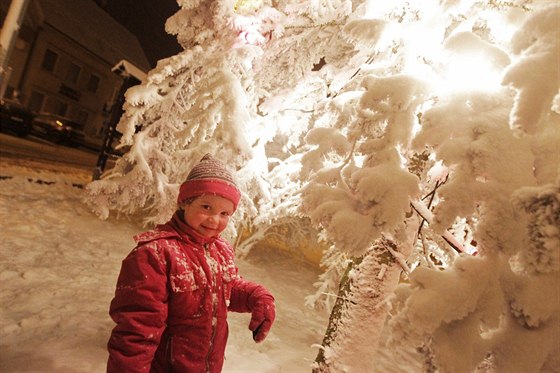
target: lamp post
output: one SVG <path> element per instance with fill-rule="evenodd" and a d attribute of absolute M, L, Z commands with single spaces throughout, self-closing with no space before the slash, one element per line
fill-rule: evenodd
<path fill-rule="evenodd" d="M 0 99 L 4 98 L 5 91 L 8 85 L 11 69 L 8 65 L 12 49 L 18 34 L 29 0 L 12 0 L 10 6 L 0 33 Z"/>
<path fill-rule="evenodd" d="M 93 180 L 98 180 L 105 169 L 108 157 L 112 150 L 112 143 L 115 137 L 117 125 L 123 112 L 123 107 L 125 100 L 125 92 L 131 87 L 140 83 L 145 80 L 146 74 L 141 70 L 131 63 L 125 60 L 122 60 L 112 68 L 112 72 L 120 75 L 123 79 L 120 89 L 115 102 L 112 107 L 111 116 L 106 128 L 104 140 L 100 152 L 93 174 Z"/>

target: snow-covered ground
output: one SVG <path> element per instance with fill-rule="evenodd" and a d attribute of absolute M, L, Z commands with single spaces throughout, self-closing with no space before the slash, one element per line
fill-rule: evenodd
<path fill-rule="evenodd" d="M 83 170 L 66 167 L 62 170 L 39 163 L 24 163 L 0 159 L 0 224 L 2 235 L 0 246 L 0 372 L 11 373 L 89 373 L 104 372 L 107 357 L 106 344 L 113 324 L 107 313 L 121 261 L 133 247 L 132 236 L 144 229 L 131 220 L 111 218 L 106 221 L 99 220 L 82 201 L 84 196 L 82 186 L 89 181 L 90 174 Z M 321 343 L 329 315 L 323 311 L 310 310 L 304 306 L 304 298 L 315 291 L 312 284 L 317 280 L 317 269 L 271 252 L 255 251 L 246 260 L 237 260 L 241 273 L 246 277 L 267 286 L 275 295 L 277 302 L 277 319 L 269 337 L 262 344 L 255 344 L 247 327 L 249 314 L 230 314 L 230 338 L 226 354 L 224 373 L 310 372 L 310 365 L 317 353 L 316 345 Z"/>

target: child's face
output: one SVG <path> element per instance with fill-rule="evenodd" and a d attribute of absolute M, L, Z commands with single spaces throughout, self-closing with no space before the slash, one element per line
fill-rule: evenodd
<path fill-rule="evenodd" d="M 184 207 L 184 219 L 186 223 L 198 233 L 206 237 L 217 237 L 226 227 L 230 217 L 234 211 L 234 205 L 229 199 L 214 195 L 204 195 L 197 198 L 189 204 Z"/>

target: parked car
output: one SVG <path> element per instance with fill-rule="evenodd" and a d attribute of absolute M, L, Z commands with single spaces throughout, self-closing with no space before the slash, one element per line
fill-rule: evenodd
<path fill-rule="evenodd" d="M 76 147 L 85 145 L 85 135 L 81 125 L 68 119 L 57 115 L 46 113 L 39 113 L 33 119 L 31 125 L 31 134 L 41 137 L 53 142 L 61 144 L 67 144 Z"/>
<path fill-rule="evenodd" d="M 31 123 L 33 116 L 31 111 L 17 101 L 6 99 L 2 99 L 0 102 L 0 130 L 3 132 L 11 132 L 23 137 L 27 136 L 31 130 Z"/>
<path fill-rule="evenodd" d="M 85 133 L 83 130 L 83 126 L 76 122 L 70 121 L 67 123 L 71 128 L 71 129 L 69 133 L 68 143 L 72 146 L 76 147 L 85 146 L 86 142 L 86 138 Z"/>

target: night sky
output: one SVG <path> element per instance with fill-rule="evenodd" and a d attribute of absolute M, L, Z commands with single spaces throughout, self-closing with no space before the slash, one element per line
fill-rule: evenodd
<path fill-rule="evenodd" d="M 165 32 L 165 21 L 179 9 L 176 0 L 110 0 L 106 1 L 100 1 L 97 3 L 107 3 L 101 6 L 116 20 L 134 34 L 136 35 L 144 50 L 151 66 L 154 67 L 158 60 L 174 55 L 181 51 L 182 49 L 177 42 L 175 36 L 170 35 Z"/>

